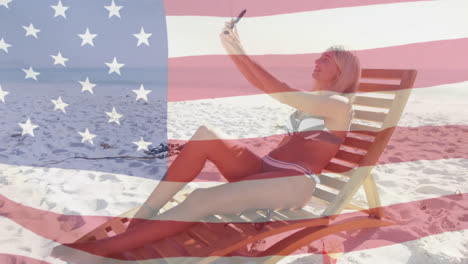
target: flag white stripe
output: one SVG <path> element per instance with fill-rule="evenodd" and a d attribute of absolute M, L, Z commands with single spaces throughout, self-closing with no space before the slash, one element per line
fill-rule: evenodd
<path fill-rule="evenodd" d="M 103 177 L 111 174 L 98 172 L 51 168 L 48 172 L 44 172 L 42 168 L 38 168 L 0 164 L 0 169 L 4 172 L 2 177 L 10 183 L 6 185 L 0 185 L 0 193 L 8 198 L 24 205 L 39 209 L 61 214 L 117 216 L 141 204 L 157 184 L 157 180 L 114 174 L 116 181 L 112 183 L 108 181 L 100 181 Z M 376 180 L 383 206 L 439 197 L 453 194 L 457 189 L 463 193 L 468 193 L 468 185 L 465 180 L 459 177 L 465 173 L 464 165 L 468 164 L 468 159 L 444 159 L 440 160 L 425 160 L 378 165 L 374 169 Z M 185 187 L 204 187 L 227 183 L 220 182 L 210 183 L 193 182 Z M 64 182 L 81 190 L 80 192 L 59 192 Z M 357 203 L 366 204 L 365 195 L 362 190 L 354 197 Z M 437 179 L 434 183 L 423 184 L 428 178 Z M 104 200 L 108 202 L 98 210 L 100 200 Z M 406 196 L 395 196 L 394 193 L 406 193 Z M 84 186 L 94 186 L 88 192 Z M 91 172 L 98 180 L 89 178 Z M 38 178 L 42 178 L 41 183 L 36 182 Z M 19 169 L 28 173 L 18 173 Z M 402 183 L 398 187 L 393 183 Z"/>
<path fill-rule="evenodd" d="M 208 125 L 219 129 L 233 139 L 267 137 L 267 136 L 284 134 L 287 132 L 280 126 L 285 126 L 289 121 L 289 115 L 295 110 L 291 107 L 280 103 L 268 95 L 259 95 L 241 96 L 224 98 L 208 99 L 168 103 L 168 138 L 172 140 L 188 140 L 201 125 Z M 468 82 L 457 83 L 437 86 L 421 89 L 413 89 L 407 105 L 397 126 L 410 127 L 456 125 L 468 125 L 468 117 L 458 114 L 466 110 L 466 102 L 461 98 L 466 98 L 468 94 L 466 87 Z M 209 118 L 197 113 L 211 113 Z M 421 118 L 414 118 L 415 114 Z"/>
<path fill-rule="evenodd" d="M 408 263 L 409 259 L 427 260 L 422 263 L 433 263 L 434 255 L 439 256 L 444 259 L 450 258 L 451 263 L 461 263 L 465 257 L 465 246 L 468 241 L 468 230 L 462 230 L 460 231 L 446 232 L 421 238 L 416 240 L 381 247 L 349 252 L 344 254 L 340 261 L 344 263 L 358 262 L 363 264 L 381 263 L 393 263 L 391 264 Z M 0 230 L 0 237 L 6 237 L 9 239 L 8 243 L 3 243 L 0 249 L 0 254 L 13 254 L 37 259 L 46 261 L 52 264 L 63 264 L 63 261 L 49 256 L 52 249 L 60 244 L 41 237 L 25 228 L 5 218 L 0 218 L 0 226 L 7 227 Z M 298 254 L 296 255 L 286 256 L 278 262 L 279 264 L 292 263 L 322 263 L 322 254 Z M 255 258 L 232 256 L 234 257 L 221 257 L 214 263 L 260 263 L 262 258 Z M 180 258 L 166 258 L 176 263 L 180 260 L 188 261 L 193 259 L 193 263 L 201 259 L 194 257 L 184 257 Z M 154 264 L 165 263 L 159 259 L 138 261 L 142 264 Z M 117 260 L 113 259 L 112 264 L 126 264 L 128 261 Z M 81 250 L 80 254 L 88 255 Z M 387 252 L 395 252 L 391 255 Z"/>
<path fill-rule="evenodd" d="M 239 25 L 242 40 L 249 54 L 294 54 L 322 52 L 332 44 L 345 44 L 352 49 L 367 49 L 446 39 L 468 38 L 468 19 L 464 12 L 468 6 L 465 0 L 444 1 L 405 3 L 335 9 L 252 18 L 244 18 Z M 28 206 L 62 214 L 72 212 L 81 215 L 102 215 L 115 216 L 140 204 L 153 189 L 157 181 L 122 175 L 116 175 L 117 181 L 101 180 L 104 173 L 58 169 L 45 169 L 0 164 L 0 175 L 7 184 L 0 184 L 0 193 L 11 199 Z M 467 159 L 446 159 L 442 160 L 407 162 L 375 166 L 376 179 L 383 205 L 414 201 L 451 194 L 458 188 L 463 194 L 468 191 L 466 181 L 462 176 L 466 173 Z M 182 16 L 167 17 L 169 58 L 219 54 L 225 54 L 218 37 L 223 23 L 229 18 Z M 0 237 L 6 237 L 8 242 L 3 243 L 0 252 L 28 256 L 54 263 L 64 263 L 49 256 L 51 248 L 57 244 L 41 237 L 2 216 L 0 220 Z M 468 124 L 460 114 L 449 114 L 463 111 L 462 105 L 454 106 L 440 102 L 431 108 L 432 100 L 420 99 L 415 105 L 409 104 L 404 113 L 412 115 L 435 116 L 431 119 L 406 119 L 404 114 L 399 126 L 409 126 Z M 197 115 L 181 117 L 180 112 L 176 119 L 172 111 L 182 103 L 169 103 L 168 129 L 170 139 L 188 139 L 199 126 L 206 123 Z M 213 126 L 228 127 L 232 135 L 237 138 L 266 136 L 281 132 L 253 127 L 245 134 L 247 123 L 221 119 L 219 115 L 213 114 Z M 242 103 L 246 97 L 235 97 L 184 103 L 186 108 L 192 109 L 212 111 L 214 105 L 205 102 L 221 103 L 230 99 L 233 105 Z M 433 235 L 443 247 L 442 241 L 451 240 L 452 247 L 454 235 L 462 246 L 466 244 L 467 230 Z M 421 244 L 431 238 L 424 238 L 390 247 L 405 246 L 421 255 L 428 253 L 420 253 Z M 241 106 L 233 113 L 240 117 L 251 116 L 252 112 L 245 113 Z M 386 248 L 366 250 L 367 254 L 379 255 Z M 361 190 L 356 197 L 358 204 L 366 199 Z M 447 90 L 447 97 L 458 96 L 453 91 Z M 361 264 L 367 262 L 356 253 L 357 258 Z M 230 257 L 225 260 L 233 261 L 244 258 Z M 406 193 L 407 195 L 394 197 L 396 193 Z M 154 259 L 142 263 L 158 263 Z M 343 17 L 349 20 L 345 23 L 341 22 Z M 357 30 L 359 35 L 349 35 Z M 256 263 L 259 258 L 249 259 Z M 99 201 L 107 202 L 104 207 Z M 90 172 L 97 177 L 89 177 Z"/>
<path fill-rule="evenodd" d="M 319 53 L 336 44 L 346 44 L 349 48 L 357 50 L 370 49 L 430 41 L 463 38 L 468 37 L 468 17 L 465 10 L 468 10 L 468 2 L 461 0 L 447 0 L 448 1 L 412 2 L 362 6 L 267 16 L 263 17 L 247 17 L 242 19 L 238 26 L 240 37 L 248 54 L 252 55 L 261 54 L 290 54 Z M 225 22 L 231 19 L 224 17 L 196 16 L 167 16 L 167 25 L 169 58 L 221 54 L 226 54 L 220 42 L 219 37 Z"/>

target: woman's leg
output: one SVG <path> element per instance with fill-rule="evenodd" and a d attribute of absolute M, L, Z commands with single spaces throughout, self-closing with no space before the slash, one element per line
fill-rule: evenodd
<path fill-rule="evenodd" d="M 216 131 L 213 127 L 201 126 L 184 147 L 177 157 L 169 167 L 164 179 L 160 181 L 157 186 L 146 200 L 146 204 L 157 210 L 164 206 L 175 194 L 189 182 L 196 178 L 204 166 L 207 160 L 213 162 L 223 176 L 230 182 L 237 181 L 248 175 L 254 174 L 260 172 L 262 165 L 262 159 L 236 140 L 228 140 L 229 136 L 220 131 Z M 133 218 L 139 219 L 151 217 L 151 212 L 147 207 L 142 207 Z M 133 220 L 130 227 L 133 227 L 141 221 Z"/>
<path fill-rule="evenodd" d="M 102 256 L 126 251 L 181 232 L 205 216 L 216 214 L 237 214 L 252 208 L 260 208 L 281 209 L 302 207 L 310 200 L 315 184 L 313 180 L 303 175 L 297 176 L 299 172 L 288 170 L 265 172 L 252 175 L 251 178 L 256 179 L 229 183 L 209 188 L 198 189 L 188 196 L 184 202 L 157 216 L 152 220 L 148 220 L 121 234 L 110 238 L 91 242 L 76 244 L 70 246 Z"/>

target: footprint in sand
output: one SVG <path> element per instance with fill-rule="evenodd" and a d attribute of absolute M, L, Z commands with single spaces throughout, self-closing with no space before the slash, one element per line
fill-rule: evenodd
<path fill-rule="evenodd" d="M 394 181 L 379 181 L 378 184 L 385 187 L 395 187 L 400 185 L 398 184 Z"/>
<path fill-rule="evenodd" d="M 389 161 L 392 163 L 399 163 L 403 161 L 401 158 L 394 156 L 393 157 L 389 157 L 388 160 Z"/>
<path fill-rule="evenodd" d="M 51 153 L 55 154 L 58 154 L 66 152 L 68 152 L 68 150 L 64 149 L 56 149 L 58 150 L 55 150 Z"/>
<path fill-rule="evenodd" d="M 96 200 L 95 201 L 95 211 L 102 210 L 102 209 L 106 209 L 108 206 L 108 202 L 102 199 L 98 199 Z"/>
<path fill-rule="evenodd" d="M 424 186 L 419 188 L 415 190 L 417 193 L 424 194 L 431 194 L 448 195 L 454 193 L 437 187 L 435 186 L 427 185 L 429 186 Z"/>
<path fill-rule="evenodd" d="M 99 180 L 101 182 L 105 181 L 116 182 L 120 182 L 120 180 L 115 176 L 111 174 L 102 174 L 104 175 L 100 175 Z"/>
<path fill-rule="evenodd" d="M 69 146 L 72 147 L 81 147 L 85 145 L 82 143 L 70 143 Z"/>
<path fill-rule="evenodd" d="M 129 164 L 129 167 L 135 168 L 139 167 L 144 166 L 144 164 L 140 162 L 133 162 Z"/>
<path fill-rule="evenodd" d="M 430 184 L 433 182 L 429 179 L 421 179 L 417 180 L 419 184 Z"/>

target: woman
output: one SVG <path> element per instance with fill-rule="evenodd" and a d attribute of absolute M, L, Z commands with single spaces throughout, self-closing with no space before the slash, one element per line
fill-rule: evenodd
<path fill-rule="evenodd" d="M 319 174 L 323 168 L 336 153 L 349 127 L 352 114 L 351 102 L 353 94 L 356 90 L 360 74 L 360 66 L 358 58 L 352 53 L 339 48 L 330 48 L 316 60 L 316 67 L 311 76 L 316 80 L 310 94 L 292 88 L 276 79 L 248 57 L 241 44 L 235 26 L 234 31 L 229 27 L 233 21 L 226 23 L 220 35 L 221 42 L 233 61 L 249 82 L 277 100 L 299 110 L 292 115 L 293 128 L 306 116 L 322 121 L 324 129 L 296 132 L 286 137 L 278 147 L 262 158 L 257 155 L 244 146 L 222 139 L 229 137 L 222 133 L 206 126 L 201 126 L 171 165 L 164 177 L 166 181 L 161 181 L 137 213 L 126 232 L 111 238 L 91 242 L 68 245 L 97 255 L 105 256 L 125 251 L 180 232 L 207 215 L 240 213 L 251 208 L 260 208 L 281 209 L 302 207 L 309 201 L 319 179 L 315 174 Z M 200 173 L 207 159 L 213 162 L 229 183 L 210 188 L 198 189 L 189 195 L 186 200 L 177 206 L 163 213 L 156 215 L 171 197 Z M 142 219 L 162 220 L 160 221 L 146 221 Z M 60 250 L 54 250 L 59 255 Z"/>

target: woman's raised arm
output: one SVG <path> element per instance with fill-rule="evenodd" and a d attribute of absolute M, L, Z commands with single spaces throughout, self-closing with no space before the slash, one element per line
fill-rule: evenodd
<path fill-rule="evenodd" d="M 233 31 L 228 25 L 231 23 L 226 22 L 225 28 L 223 28 L 221 35 L 220 33 L 221 42 L 233 61 L 244 76 L 251 84 L 278 100 L 281 101 L 282 93 L 287 92 L 298 92 L 299 90 L 291 88 L 285 83 L 280 81 L 248 56 L 246 54 L 239 40 L 235 26 Z M 224 34 L 224 31 L 228 31 L 230 34 Z"/>
<path fill-rule="evenodd" d="M 341 116 L 344 111 L 350 111 L 350 104 L 340 96 L 323 96 L 307 92 L 292 88 L 285 83 L 280 81 L 253 60 L 246 54 L 238 36 L 235 26 L 233 31 L 229 26 L 231 23 L 227 22 L 220 36 L 222 44 L 230 56 L 241 72 L 247 79 L 252 84 L 275 99 L 296 109 L 312 114 L 335 118 Z M 230 34 L 224 34 L 224 31 L 228 31 Z"/>

